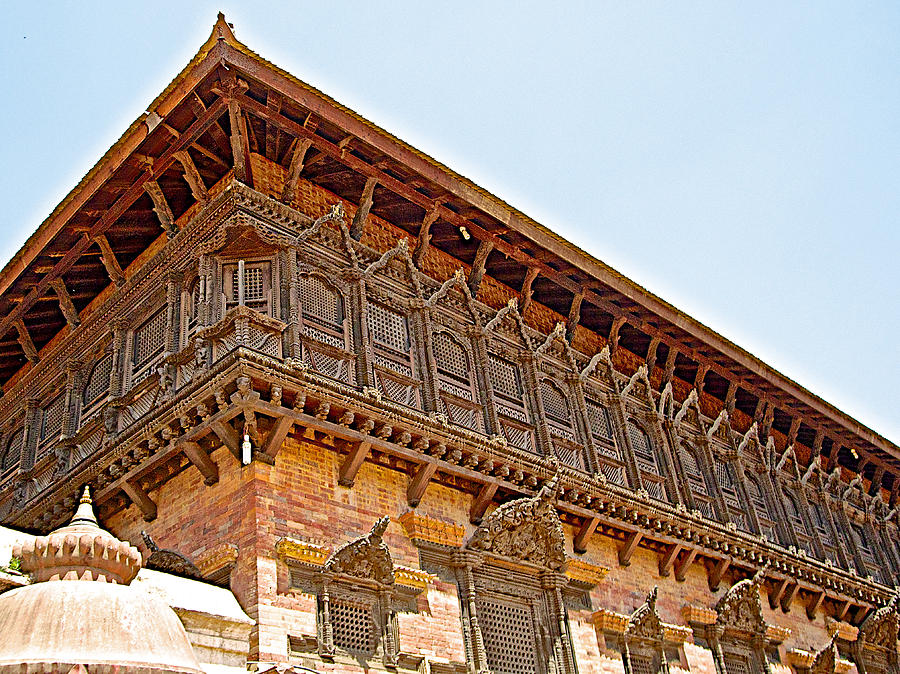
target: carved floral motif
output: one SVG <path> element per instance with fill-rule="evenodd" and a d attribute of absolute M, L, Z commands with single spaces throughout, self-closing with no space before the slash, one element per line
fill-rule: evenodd
<path fill-rule="evenodd" d="M 334 573 L 372 580 L 384 584 L 393 584 L 395 580 L 393 562 L 389 550 L 382 537 L 390 521 L 390 517 L 381 517 L 373 526 L 370 532 L 364 536 L 349 542 L 338 548 L 324 566 L 324 570 Z"/>

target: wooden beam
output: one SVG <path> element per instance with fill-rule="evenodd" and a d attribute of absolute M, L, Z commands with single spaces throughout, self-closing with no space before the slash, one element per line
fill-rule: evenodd
<path fill-rule="evenodd" d="M 210 427 L 225 447 L 227 447 L 239 461 L 241 457 L 241 439 L 237 432 L 230 424 L 221 421 L 217 421 L 212 423 Z"/>
<path fill-rule="evenodd" d="M 440 216 L 439 208 L 436 204 L 431 210 L 426 211 L 426 214 L 420 227 L 419 232 L 412 256 L 413 262 L 416 268 L 420 268 L 425 255 L 430 244 L 431 238 L 430 230 L 432 225 Z"/>
<path fill-rule="evenodd" d="M 286 437 L 290 431 L 294 423 L 294 419 L 287 416 L 283 416 L 276 421 L 273 427 L 269 432 L 261 449 L 262 453 L 274 459 L 275 459 Z"/>
<path fill-rule="evenodd" d="M 814 620 L 818 611 L 822 604 L 826 596 L 824 589 L 813 593 L 810 598 L 806 606 L 806 610 L 807 616 L 810 620 Z"/>
<path fill-rule="evenodd" d="M 837 605 L 835 613 L 835 617 L 837 621 L 844 621 L 853 605 L 852 600 L 846 599 Z"/>
<path fill-rule="evenodd" d="M 491 503 L 498 488 L 498 483 L 491 482 L 483 485 L 471 504 L 470 513 L 470 522 L 475 525 L 480 524 L 488 507 Z"/>
<path fill-rule="evenodd" d="M 416 472 L 410 481 L 407 491 L 407 501 L 409 506 L 413 508 L 417 507 L 421 500 L 429 483 L 437 470 L 437 462 L 429 462 L 421 465 Z"/>
<path fill-rule="evenodd" d="M 228 137 L 224 130 L 217 120 L 208 129 L 209 135 L 218 148 L 220 152 L 227 154 L 230 148 L 230 142 Z M 207 107 L 195 92 L 192 97 L 189 97 L 189 104 L 195 117 L 202 117 L 207 111 Z"/>
<path fill-rule="evenodd" d="M 141 510 L 144 520 L 148 522 L 152 521 L 156 519 L 158 510 L 157 505 L 150 497 L 147 492 L 134 483 L 127 481 L 122 481 L 122 489 L 133 503 Z"/>
<path fill-rule="evenodd" d="M 126 279 L 124 273 L 106 236 L 102 234 L 98 234 L 94 239 L 94 243 L 96 243 L 101 252 L 101 260 L 111 280 L 115 286 L 120 287 L 125 283 Z"/>
<path fill-rule="evenodd" d="M 599 523 L 599 518 L 590 518 L 585 520 L 579 529 L 574 539 L 573 544 L 574 551 L 579 554 L 586 553 L 588 542 L 595 531 Z"/>
<path fill-rule="evenodd" d="M 194 199 L 201 204 L 205 204 L 209 201 L 208 190 L 192 158 L 187 150 L 184 150 L 175 154 L 176 159 L 181 165 L 183 169 L 183 176 L 190 188 Z"/>
<path fill-rule="evenodd" d="M 579 292 L 574 295 L 568 314 L 566 326 L 566 338 L 571 343 L 580 320 L 580 310 L 582 302 L 584 298 L 584 292 Z"/>
<path fill-rule="evenodd" d="M 305 138 L 299 138 L 294 145 L 287 177 L 282 192 L 282 201 L 292 206 L 296 199 L 296 192 L 299 182 L 300 176 L 304 168 L 304 160 L 308 150 L 312 143 L 311 139 Z"/>
<path fill-rule="evenodd" d="M 535 266 L 529 266 L 521 288 L 521 304 L 519 308 L 520 313 L 524 315 L 525 312 L 531 304 L 533 296 L 533 283 L 540 273 L 540 269 Z"/>
<path fill-rule="evenodd" d="M 188 441 L 180 444 L 179 446 L 181 450 L 190 461 L 200 472 L 204 478 L 204 483 L 209 486 L 218 482 L 219 477 L 219 473 L 217 465 L 203 449 L 195 442 Z"/>
<path fill-rule="evenodd" d="M 697 548 L 692 548 L 687 550 L 684 556 L 682 556 L 680 560 L 676 562 L 675 569 L 675 575 L 676 581 L 681 582 L 685 581 L 688 569 L 694 561 L 698 553 Z"/>
<path fill-rule="evenodd" d="M 373 177 L 369 177 L 366 181 L 362 193 L 359 205 L 350 227 L 350 234 L 353 239 L 357 241 L 361 240 L 365 226 L 373 201 L 374 190 L 378 183 L 377 178 Z"/>
<path fill-rule="evenodd" d="M 228 103 L 228 111 L 231 130 L 230 143 L 233 159 L 234 175 L 237 180 L 246 184 L 250 184 L 250 172 L 249 151 L 247 145 L 247 140 L 243 131 L 243 122 L 240 105 L 236 100 L 232 99 Z"/>
<path fill-rule="evenodd" d="M 782 597 L 780 602 L 781 606 L 781 610 L 785 613 L 789 612 L 792 604 L 798 593 L 799 589 L 799 583 L 792 583 Z"/>
<path fill-rule="evenodd" d="M 363 441 L 348 443 L 350 447 L 350 451 L 341 466 L 339 472 L 339 485 L 346 487 L 352 487 L 358 472 L 363 463 L 368 456 L 371 449 L 371 442 Z"/>
<path fill-rule="evenodd" d="M 636 550 L 643 537 L 642 531 L 634 531 L 628 535 L 623 546 L 618 550 L 618 560 L 620 565 L 626 567 L 630 565 L 632 555 Z"/>
<path fill-rule="evenodd" d="M 479 244 L 468 279 L 468 285 L 473 297 L 476 297 L 485 272 L 486 264 L 488 258 L 494 247 L 493 242 L 488 240 L 482 240 Z"/>
<path fill-rule="evenodd" d="M 18 341 L 27 359 L 33 363 L 37 363 L 39 359 L 38 352 L 32 339 L 22 319 L 18 319 L 14 324 L 18 334 Z"/>
<path fill-rule="evenodd" d="M 70 328 L 75 329 L 80 323 L 80 318 L 77 310 L 66 287 L 64 280 L 60 277 L 53 280 L 51 284 L 59 300 L 60 309 Z"/>
<path fill-rule="evenodd" d="M 786 578 L 776 581 L 771 592 L 768 597 L 768 601 L 771 609 L 775 610 L 778 606 L 790 582 L 790 579 Z"/>
<path fill-rule="evenodd" d="M 710 591 L 714 592 L 718 591 L 719 587 L 724 576 L 731 564 L 730 559 L 726 558 L 716 561 L 709 572 L 708 581 Z"/>
<path fill-rule="evenodd" d="M 266 121 L 265 128 L 265 155 L 268 160 L 275 162 L 279 161 L 277 156 L 279 129 L 273 124 Z M 282 104 L 282 98 L 280 94 L 272 90 L 267 90 L 266 101 L 267 107 L 276 113 L 280 112 Z"/>
<path fill-rule="evenodd" d="M 659 560 L 658 570 L 661 577 L 668 577 L 677 559 L 678 555 L 683 548 L 677 542 L 669 545 L 665 552 L 661 556 Z"/>
<path fill-rule="evenodd" d="M 157 181 L 146 181 L 143 186 L 145 191 L 150 197 L 154 205 L 153 209 L 157 216 L 161 226 L 169 239 L 177 234 L 177 229 L 173 213 L 163 192 Z"/>

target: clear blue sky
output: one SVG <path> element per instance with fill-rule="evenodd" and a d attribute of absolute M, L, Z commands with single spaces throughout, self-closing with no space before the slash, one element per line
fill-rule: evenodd
<path fill-rule="evenodd" d="M 897 262 L 900 243 L 900 2 L 590 2 L 580 3 L 514 2 L 292 2 L 274 3 L 155 2 L 123 9 L 124 3 L 7 3 L 0 32 L 2 103 L 0 107 L 0 264 L 4 262 L 189 59 L 208 35 L 219 8 L 235 24 L 236 36 L 253 49 L 505 199 L 895 442 L 900 442 L 900 273 Z"/>

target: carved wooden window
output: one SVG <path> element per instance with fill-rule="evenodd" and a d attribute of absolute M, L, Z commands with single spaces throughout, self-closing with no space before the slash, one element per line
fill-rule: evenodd
<path fill-rule="evenodd" d="M 496 674 L 536 674 L 538 667 L 536 652 L 535 616 L 528 602 L 510 597 L 478 597 L 476 607 L 489 668 Z"/>
<path fill-rule="evenodd" d="M 649 436 L 644 430 L 630 419 L 627 423 L 627 431 L 641 476 L 644 487 L 651 497 L 661 500 L 665 500 L 664 480 L 657 456 Z"/>
<path fill-rule="evenodd" d="M 189 337 L 193 336 L 198 330 L 200 326 L 201 285 L 201 279 L 198 277 L 191 283 L 189 291 L 186 295 L 184 315 L 185 315 L 185 334 Z"/>
<path fill-rule="evenodd" d="M 501 429 L 510 445 L 518 448 L 534 451 L 533 427 L 530 423 L 525 401 L 523 385 L 519 368 L 515 363 L 493 354 L 489 354 L 489 372 L 495 404 Z"/>
<path fill-rule="evenodd" d="M 167 310 L 164 306 L 149 318 L 134 331 L 132 345 L 132 366 L 131 385 L 136 384 L 143 380 L 152 372 L 153 368 L 161 359 L 164 353 L 168 323 L 167 318 Z"/>
<path fill-rule="evenodd" d="M 419 392 L 420 383 L 413 375 L 413 366 L 411 354 L 411 343 L 407 318 L 402 314 L 379 303 L 368 303 L 367 324 L 371 344 L 376 380 L 383 395 L 389 399 L 411 407 L 420 407 Z"/>
<path fill-rule="evenodd" d="M 112 370 L 112 354 L 107 354 L 99 359 L 92 367 L 86 379 L 82 394 L 80 422 L 82 425 L 93 417 L 108 397 Z"/>
<path fill-rule="evenodd" d="M 38 440 L 38 448 L 39 454 L 47 449 L 57 442 L 60 438 L 62 430 L 64 417 L 66 411 L 65 406 L 66 397 L 64 393 L 60 393 L 54 398 L 41 410 L 40 415 L 41 422 Z"/>
<path fill-rule="evenodd" d="M 796 495 L 791 488 L 787 487 L 784 490 L 785 500 L 784 502 L 787 515 L 791 525 L 796 535 L 799 545 L 809 553 L 813 555 L 814 551 L 811 537 L 807 529 L 801 510 L 800 503 Z"/>
<path fill-rule="evenodd" d="M 866 531 L 862 525 L 851 521 L 849 524 L 852 538 L 864 564 L 864 568 L 859 569 L 859 573 L 872 575 L 879 582 L 884 582 L 883 575 L 873 547 Z"/>
<path fill-rule="evenodd" d="M 330 377 L 353 384 L 355 376 L 354 357 L 349 348 L 350 341 L 349 330 L 346 318 L 344 298 L 339 291 L 318 276 L 301 274 L 298 280 L 301 307 L 303 352 L 305 361 L 315 370 Z"/>
<path fill-rule="evenodd" d="M 572 415 L 568 398 L 565 391 L 549 379 L 542 379 L 540 386 L 540 391 L 546 422 L 556 454 L 562 463 L 583 471 L 588 471 L 590 467 L 583 446 L 577 441 L 573 426 Z"/>
<path fill-rule="evenodd" d="M 760 524 L 760 533 L 771 541 L 776 541 L 774 521 L 770 515 L 767 502 L 758 478 L 748 475 L 746 483 L 749 498 L 753 506 Z"/>
<path fill-rule="evenodd" d="M 223 285 L 227 310 L 239 305 L 244 305 L 271 316 L 272 310 L 272 277 L 271 262 L 267 260 L 261 261 L 243 261 L 236 263 L 223 265 Z M 243 275 L 239 272 L 243 267 Z"/>
<path fill-rule="evenodd" d="M 703 516 L 711 519 L 715 519 L 715 512 L 700 462 L 697 457 L 697 449 L 682 444 L 679 456 L 695 507 L 701 512 Z"/>
<path fill-rule="evenodd" d="M 726 652 L 724 655 L 724 661 L 726 670 L 726 674 L 751 674 L 750 663 L 749 657 L 745 655 L 734 653 L 730 653 Z"/>
<path fill-rule="evenodd" d="M 826 506 L 822 503 L 817 501 L 810 501 L 812 515 L 814 524 L 820 540 L 823 546 L 825 559 L 828 559 L 834 562 L 838 561 L 837 547 Z"/>
<path fill-rule="evenodd" d="M 739 496 L 733 466 L 719 457 L 714 457 L 713 464 L 716 479 L 724 498 L 730 520 L 740 529 L 744 531 L 750 530 L 747 516 Z"/>
<path fill-rule="evenodd" d="M 440 411 L 445 414 L 454 423 L 479 432 L 483 432 L 483 417 L 481 407 L 477 401 L 477 395 L 473 380 L 473 371 L 468 353 L 463 345 L 454 337 L 443 331 L 433 333 L 432 348 L 436 364 Z"/>
<path fill-rule="evenodd" d="M 375 653 L 377 646 L 377 632 L 373 609 L 371 604 L 342 597 L 336 597 L 330 600 L 329 607 L 333 642 L 336 648 L 343 650 L 355 655 L 370 656 Z"/>
<path fill-rule="evenodd" d="M 625 484 L 624 462 L 616 443 L 611 421 L 607 407 L 591 399 L 586 399 L 586 405 L 591 434 L 596 454 L 599 464 L 599 469 L 608 481 L 618 484 Z"/>
<path fill-rule="evenodd" d="M 17 469 L 20 463 L 24 444 L 24 428 L 20 427 L 14 431 L 7 437 L 0 462 L 0 467 L 3 477 L 5 477 Z"/>

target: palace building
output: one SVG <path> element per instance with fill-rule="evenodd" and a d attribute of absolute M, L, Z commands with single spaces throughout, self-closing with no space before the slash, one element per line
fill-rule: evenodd
<path fill-rule="evenodd" d="M 210 39 L 0 271 L 0 552 L 7 548 L 0 584 L 0 672 L 390 671 L 426 674 L 899 673 L 900 448 L 506 203 L 248 49 L 220 15 Z M 120 625 L 95 644 L 77 640 L 126 614 L 147 627 L 142 640 Z"/>

